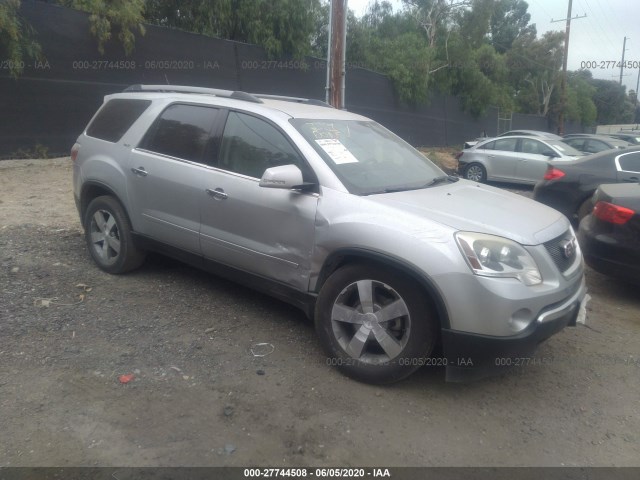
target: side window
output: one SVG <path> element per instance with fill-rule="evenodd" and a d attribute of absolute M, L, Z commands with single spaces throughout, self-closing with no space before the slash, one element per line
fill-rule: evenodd
<path fill-rule="evenodd" d="M 540 142 L 536 140 L 531 139 L 523 138 L 521 144 L 521 150 L 523 153 L 538 154 L 542 154 L 543 151 L 548 149 L 545 145 Z"/>
<path fill-rule="evenodd" d="M 490 150 L 494 150 L 495 148 L 495 141 L 493 141 L 485 144 L 484 146 L 480 147 L 481 149 Z"/>
<path fill-rule="evenodd" d="M 510 152 L 516 151 L 517 139 L 515 138 L 504 138 L 495 141 L 494 149 L 502 151 L 512 151 Z"/>
<path fill-rule="evenodd" d="M 571 139 L 565 140 L 563 142 L 580 151 L 583 151 L 584 147 L 585 140 L 576 138 L 575 139 Z"/>
<path fill-rule="evenodd" d="M 272 167 L 290 164 L 294 164 L 303 169 L 302 161 L 285 136 L 274 127 L 265 121 L 247 114 L 231 111 L 228 116 L 222 139 L 218 164 L 219 168 L 256 178 L 261 178 L 265 170 Z"/>
<path fill-rule="evenodd" d="M 200 162 L 205 148 L 210 138 L 210 134 L 218 109 L 208 107 L 179 104 L 168 106 L 152 126 L 143 140 L 141 148 L 154 152 L 191 161 Z"/>
<path fill-rule="evenodd" d="M 87 129 L 86 133 L 89 136 L 112 142 L 118 142 L 133 124 L 138 119 L 152 102 L 148 100 L 132 99 L 112 99 L 102 106 L 98 113 Z"/>
<path fill-rule="evenodd" d="M 607 145 L 602 142 L 595 140 L 587 140 L 589 141 L 585 142 L 585 146 L 584 151 L 588 153 L 596 153 L 609 149 Z"/>
<path fill-rule="evenodd" d="M 619 158 L 620 167 L 623 171 L 634 172 L 640 173 L 640 152 L 636 152 L 638 153 L 634 153 L 623 155 Z"/>

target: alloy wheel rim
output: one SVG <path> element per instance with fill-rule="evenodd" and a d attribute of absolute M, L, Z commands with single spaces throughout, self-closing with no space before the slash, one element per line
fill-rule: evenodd
<path fill-rule="evenodd" d="M 97 210 L 92 217 L 90 228 L 90 240 L 93 251 L 104 264 L 112 264 L 116 262 L 119 256 L 121 248 L 120 236 L 117 223 L 113 215 L 109 212 L 105 210 Z"/>
<path fill-rule="evenodd" d="M 467 171 L 467 179 L 478 182 L 482 179 L 482 175 L 483 176 L 481 167 L 477 166 L 471 166 Z"/>
<path fill-rule="evenodd" d="M 331 313 L 331 321 L 333 333 L 338 343 L 349 356 L 363 363 L 377 365 L 391 361 L 402 353 L 409 340 L 411 328 L 411 317 L 405 301 L 393 288 L 379 281 L 367 279 L 352 283 L 342 290 L 334 302 Z"/>

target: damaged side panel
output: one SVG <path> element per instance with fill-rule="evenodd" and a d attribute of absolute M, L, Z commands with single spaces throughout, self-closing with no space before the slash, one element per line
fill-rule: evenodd
<path fill-rule="evenodd" d="M 315 242 L 309 280 L 309 291 L 318 292 L 326 274 L 327 261 L 332 253 L 343 250 L 367 252 L 386 256 L 391 244 L 394 252 L 404 252 L 403 265 L 415 265 L 416 269 L 423 271 L 435 276 L 442 272 L 460 271 L 466 272 L 457 255 L 457 247 L 451 248 L 454 241 L 452 229 L 419 216 L 399 211 L 374 202 L 370 197 L 358 197 L 349 195 L 350 208 L 345 210 L 346 201 L 344 193 L 329 189 L 324 189 L 319 200 L 315 223 Z"/>

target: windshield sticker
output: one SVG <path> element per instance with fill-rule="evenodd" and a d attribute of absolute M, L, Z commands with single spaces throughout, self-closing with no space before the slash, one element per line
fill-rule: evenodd
<path fill-rule="evenodd" d="M 357 159 L 338 139 L 320 139 L 314 141 L 324 150 L 334 163 L 338 165 L 352 163 L 358 163 Z"/>

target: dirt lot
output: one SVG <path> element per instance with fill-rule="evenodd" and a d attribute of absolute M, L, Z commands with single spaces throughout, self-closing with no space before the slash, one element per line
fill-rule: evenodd
<path fill-rule="evenodd" d="M 71 194 L 69 159 L 52 160 L 0 162 L 0 433 L 0 466 L 297 466 L 561 466 L 640 466 L 640 299 L 636 289 L 587 271 L 591 296 L 588 326 L 566 329 L 538 348 L 546 364 L 515 368 L 506 375 L 467 385 L 445 384 L 442 369 L 425 369 L 400 384 L 380 389 L 348 380 L 326 364 L 311 325 L 300 312 L 280 302 L 161 257 L 152 256 L 138 272 L 116 277 L 103 273 L 88 259 Z M 257 343 L 272 343 L 274 352 L 260 358 Z M 124 374 L 134 374 L 132 382 L 122 385 L 117 378 Z"/>

